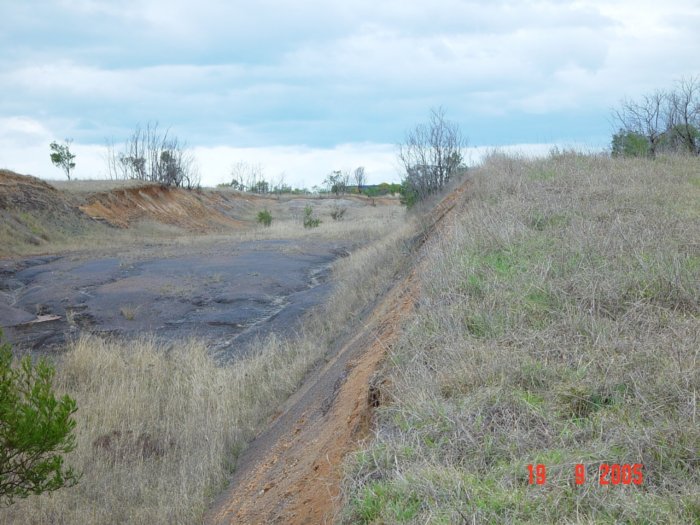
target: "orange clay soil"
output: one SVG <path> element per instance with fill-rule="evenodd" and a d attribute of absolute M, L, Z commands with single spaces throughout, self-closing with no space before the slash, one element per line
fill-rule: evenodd
<path fill-rule="evenodd" d="M 350 339 L 342 343 L 332 360 L 309 380 L 300 391 L 287 402 L 282 412 L 250 446 L 242 456 L 229 488 L 215 503 L 205 518 L 206 524 L 315 524 L 332 523 L 340 506 L 340 485 L 343 459 L 370 435 L 373 409 L 381 403 L 381 380 L 377 373 L 387 351 L 397 340 L 403 323 L 413 309 L 418 292 L 418 279 L 415 268 L 398 280 L 364 317 L 365 322 Z M 428 247 L 424 244 L 443 223 L 450 210 L 460 203 L 468 184 L 464 183 L 449 195 L 433 210 L 430 224 L 419 244 L 416 256 L 417 262 Z"/>
<path fill-rule="evenodd" d="M 218 227 L 227 228 L 243 226 L 243 222 L 221 212 L 218 208 L 231 208 L 234 204 L 234 197 L 230 199 L 218 193 L 190 191 L 174 188 L 167 188 L 157 185 L 148 185 L 134 188 L 118 189 L 93 195 L 86 204 L 80 206 L 80 210 L 92 218 L 106 221 L 114 226 L 126 228 L 132 221 L 146 219 L 181 227 L 193 231 L 204 231 Z"/>

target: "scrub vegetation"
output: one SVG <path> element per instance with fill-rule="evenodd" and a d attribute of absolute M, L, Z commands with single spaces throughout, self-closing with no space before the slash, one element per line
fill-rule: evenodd
<path fill-rule="evenodd" d="M 700 185 L 700 166 L 696 157 L 659 157 L 655 159 L 623 159 L 559 152 L 542 161 L 493 155 L 473 175 L 471 196 L 452 214 L 450 226 L 430 242 L 428 257 L 419 263 L 421 298 L 399 341 L 390 351 L 384 367 L 384 405 L 378 408 L 374 438 L 345 463 L 343 523 L 700 523 L 700 418 L 697 399 L 700 391 Z M 600 464 L 642 464 L 642 484 L 600 485 Z M 546 483 L 530 484 L 528 465 L 545 465 Z M 584 464 L 585 481 L 575 484 L 577 464 Z"/>

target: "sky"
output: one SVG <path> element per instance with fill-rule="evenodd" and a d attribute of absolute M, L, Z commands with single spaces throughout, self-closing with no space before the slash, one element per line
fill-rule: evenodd
<path fill-rule="evenodd" d="M 493 148 L 535 154 L 546 152 L 554 145 L 599 149 L 608 146 L 613 127 L 609 113 L 621 100 L 672 87 L 677 80 L 700 75 L 700 0 L 517 1 L 305 0 L 290 1 L 182 0 L 0 0 L 0 167 L 45 178 L 65 177 L 49 160 L 49 142 L 71 138 L 76 158 L 75 177 L 82 179 L 106 177 L 105 143 L 123 143 L 137 126 L 155 121 L 193 148 L 205 186 L 230 181 L 232 166 L 239 161 L 260 165 L 271 180 L 282 176 L 293 186 L 315 186 L 332 170 L 365 166 L 369 182 L 401 180 L 395 151 L 408 129 L 427 120 L 431 108 L 443 107 L 449 119 L 459 124 L 471 147 L 467 155 L 472 162 Z"/>

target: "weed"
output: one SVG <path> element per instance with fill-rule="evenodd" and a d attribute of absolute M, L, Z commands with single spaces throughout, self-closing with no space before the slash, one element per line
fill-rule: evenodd
<path fill-rule="evenodd" d="M 347 209 L 342 207 L 336 206 L 334 206 L 331 210 L 330 214 L 334 221 L 341 221 L 344 217 L 347 210 Z"/>
<path fill-rule="evenodd" d="M 266 209 L 261 211 L 257 215 L 257 222 L 262 225 L 266 227 L 270 227 L 272 223 L 272 213 Z"/>
<path fill-rule="evenodd" d="M 308 205 L 304 208 L 303 223 L 304 228 L 314 228 L 318 227 L 321 223 L 321 219 L 317 218 L 313 216 L 313 208 Z"/>
<path fill-rule="evenodd" d="M 131 321 L 135 319 L 138 311 L 140 307 L 138 306 L 135 307 L 130 305 L 126 305 L 121 307 L 120 308 L 120 313 L 124 319 Z"/>

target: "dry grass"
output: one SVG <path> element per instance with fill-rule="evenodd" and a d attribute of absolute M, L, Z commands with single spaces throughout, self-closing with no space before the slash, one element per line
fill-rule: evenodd
<path fill-rule="evenodd" d="M 209 503 L 224 487 L 239 454 L 269 419 L 279 405 L 298 387 L 308 371 L 326 357 L 334 339 L 353 326 L 353 318 L 382 291 L 405 259 L 400 248 L 412 232 L 410 224 L 396 220 L 371 229 L 367 235 L 378 239 L 337 262 L 334 269 L 335 290 L 325 305 L 309 315 L 296 336 L 287 338 L 272 336 L 258 342 L 246 356 L 226 366 L 218 366 L 205 346 L 195 340 L 167 347 L 148 338 L 132 341 L 107 341 L 94 337 L 84 337 L 71 346 L 58 364 L 57 389 L 77 398 L 77 449 L 68 456 L 67 463 L 85 473 L 78 486 L 49 495 L 35 496 L 0 511 L 0 524 L 149 524 L 199 523 Z"/>
<path fill-rule="evenodd" d="M 442 236 L 433 240 L 421 271 L 422 293 L 419 309 L 387 363 L 390 404 L 379 409 L 376 437 L 348 463 L 342 521 L 355 523 L 700 523 L 700 413 L 700 244 L 700 163 L 698 159 L 616 160 L 601 157 L 564 154 L 540 162 L 493 156 L 474 177 L 474 191 Z M 601 464 L 643 464 L 643 485 L 599 486 L 597 475 Z M 546 464 L 548 478 L 543 486 L 529 485 L 527 464 Z M 574 484 L 574 465 L 585 464 L 588 478 L 582 486 Z"/>

